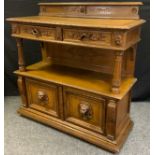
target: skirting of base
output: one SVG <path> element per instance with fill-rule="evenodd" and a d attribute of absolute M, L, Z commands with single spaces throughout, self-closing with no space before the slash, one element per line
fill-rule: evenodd
<path fill-rule="evenodd" d="M 121 148 L 129 133 L 133 126 L 133 122 L 131 121 L 129 121 L 122 131 L 120 135 L 115 141 L 111 141 L 104 136 L 102 136 L 102 135 L 88 130 L 73 124 L 67 122 L 54 117 L 52 117 L 38 111 L 28 108 L 20 108 L 17 112 L 21 115 L 32 119 L 50 126 L 67 133 L 77 137 L 91 143 L 96 145 L 111 152 L 116 153 L 120 151 L 120 147 Z"/>

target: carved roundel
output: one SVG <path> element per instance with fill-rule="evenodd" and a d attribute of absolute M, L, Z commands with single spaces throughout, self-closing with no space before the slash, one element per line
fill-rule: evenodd
<path fill-rule="evenodd" d="M 138 9 L 139 8 L 135 7 L 133 8 L 132 9 L 132 13 L 134 14 L 138 14 Z"/>

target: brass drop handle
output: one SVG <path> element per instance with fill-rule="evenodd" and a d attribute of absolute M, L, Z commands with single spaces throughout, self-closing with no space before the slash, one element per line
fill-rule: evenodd
<path fill-rule="evenodd" d="M 91 104 L 89 104 L 86 102 L 81 102 L 79 105 L 79 111 L 83 119 L 87 120 L 92 118 L 92 109 L 90 105 Z"/>
<path fill-rule="evenodd" d="M 38 29 L 34 28 L 32 30 L 32 34 L 37 37 L 40 36 L 40 33 Z"/>
<path fill-rule="evenodd" d="M 43 91 L 39 90 L 37 93 L 37 94 L 39 101 L 43 102 L 48 101 L 48 97 L 46 93 Z"/>

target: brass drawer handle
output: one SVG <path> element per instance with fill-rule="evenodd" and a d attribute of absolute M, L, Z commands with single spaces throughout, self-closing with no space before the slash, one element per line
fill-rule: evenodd
<path fill-rule="evenodd" d="M 44 102 L 48 101 L 48 95 L 43 91 L 39 90 L 37 93 L 37 98 L 38 96 L 39 101 Z"/>
<path fill-rule="evenodd" d="M 41 35 L 38 29 L 34 28 L 33 28 L 31 32 L 33 33 L 31 34 L 37 37 L 39 37 Z"/>
<path fill-rule="evenodd" d="M 79 113 L 80 113 L 82 118 L 85 120 L 87 120 L 92 118 L 92 113 L 93 115 L 92 110 L 92 109 L 90 105 L 90 104 L 84 101 L 82 101 L 79 105 Z"/>

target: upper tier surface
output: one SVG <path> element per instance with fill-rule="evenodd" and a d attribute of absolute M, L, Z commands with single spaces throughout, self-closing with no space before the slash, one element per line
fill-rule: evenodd
<path fill-rule="evenodd" d="M 111 19 L 102 19 L 84 18 L 74 18 L 56 17 L 38 16 L 30 16 L 28 17 L 21 17 L 13 18 L 9 18 L 6 20 L 11 22 L 28 23 L 41 24 L 52 25 L 57 25 L 72 26 L 85 27 L 98 28 L 115 29 L 130 29 L 134 27 L 138 26 L 144 23 L 146 21 L 141 19 L 135 20 L 129 20 Z"/>

